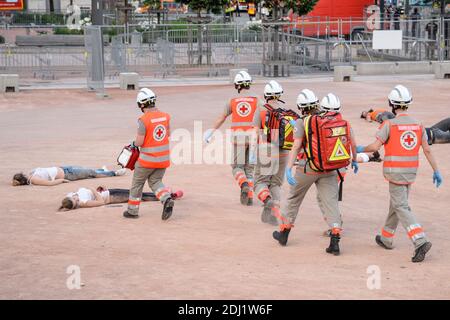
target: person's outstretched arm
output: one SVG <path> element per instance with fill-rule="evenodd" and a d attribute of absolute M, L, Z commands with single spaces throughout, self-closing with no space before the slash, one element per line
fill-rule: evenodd
<path fill-rule="evenodd" d="M 423 130 L 424 134 L 422 138 L 422 148 L 424 152 L 426 158 L 433 170 L 433 174 L 432 178 L 433 180 L 433 184 L 435 184 L 437 188 L 442 184 L 443 180 L 443 178 L 439 171 L 437 163 L 432 153 L 430 146 L 428 145 L 427 136 L 425 132 L 425 130 Z"/>
<path fill-rule="evenodd" d="M 204 133 L 204 137 L 203 138 L 205 142 L 209 143 L 215 131 L 219 128 L 220 128 L 227 118 L 232 112 L 230 103 L 226 103 L 224 113 L 219 116 L 216 120 L 213 126 L 213 128 L 209 129 Z"/>
<path fill-rule="evenodd" d="M 220 115 L 218 118 L 217 118 L 213 127 L 214 130 L 216 130 L 221 127 L 223 123 L 224 123 L 228 116 L 225 114 Z"/>
<path fill-rule="evenodd" d="M 426 158 L 433 170 L 434 171 L 439 171 L 437 163 L 433 155 L 430 147 L 426 139 L 422 139 L 422 148 Z"/>
<path fill-rule="evenodd" d="M 352 128 L 350 128 L 351 147 L 352 157 L 352 161 L 357 162 L 357 155 L 356 146 L 357 148 L 356 140 L 354 132 Z"/>
<path fill-rule="evenodd" d="M 289 153 L 289 157 L 287 165 L 287 168 L 291 168 L 293 167 L 298 155 L 301 150 L 302 144 L 302 139 L 299 139 L 295 138 L 293 146 Z"/>
<path fill-rule="evenodd" d="M 30 179 L 30 183 L 33 185 L 44 186 L 53 186 L 58 185 L 64 183 L 68 183 L 69 181 L 70 180 L 62 179 L 56 179 L 52 181 L 50 181 L 43 179 L 35 177 L 33 177 Z"/>
<path fill-rule="evenodd" d="M 86 208 L 97 207 L 105 205 L 105 201 L 104 200 L 101 196 L 95 189 L 89 188 L 88 188 L 93 194 L 95 198 L 95 200 L 90 200 L 84 203 L 80 203 L 80 208 Z"/>
<path fill-rule="evenodd" d="M 358 153 L 369 152 L 367 153 L 374 152 L 379 151 L 379 150 L 383 144 L 380 140 L 376 139 L 373 143 L 368 145 L 369 146 L 363 147 L 360 149 L 358 146 L 357 149 L 356 149 Z"/>

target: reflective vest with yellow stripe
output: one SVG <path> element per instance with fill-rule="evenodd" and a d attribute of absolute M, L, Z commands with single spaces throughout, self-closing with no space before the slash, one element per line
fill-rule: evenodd
<path fill-rule="evenodd" d="M 258 108 L 258 99 L 255 97 L 242 97 L 238 98 L 231 99 L 230 104 L 232 115 L 231 121 L 232 119 L 231 127 L 232 131 L 236 131 L 240 130 L 243 131 L 250 131 L 253 127 L 253 121 L 254 115 Z"/>
<path fill-rule="evenodd" d="M 403 175 L 411 177 L 416 175 L 419 163 L 419 150 L 422 144 L 423 127 L 417 122 L 411 121 L 411 123 L 398 123 L 394 120 L 392 121 L 388 121 L 384 124 L 390 126 L 390 133 L 388 141 L 384 144 L 385 152 L 385 156 L 383 164 L 383 171 L 384 175 L 388 181 L 398 184 L 411 184 L 414 180 L 401 178 Z M 402 115 L 396 116 L 401 117 Z"/>
<path fill-rule="evenodd" d="M 147 168 L 166 168 L 170 166 L 170 150 L 169 139 L 170 133 L 169 131 L 170 115 L 163 112 L 158 111 L 156 112 L 148 112 L 139 118 L 143 123 L 145 125 L 146 131 L 144 142 L 140 149 L 139 162 L 142 167 Z"/>

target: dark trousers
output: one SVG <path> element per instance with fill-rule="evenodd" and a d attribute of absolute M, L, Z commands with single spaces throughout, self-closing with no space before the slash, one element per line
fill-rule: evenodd
<path fill-rule="evenodd" d="M 430 128 L 426 128 L 427 133 L 428 137 L 428 141 L 429 145 L 436 144 L 445 144 L 450 143 L 450 118 L 446 118 L 437 123 Z"/>

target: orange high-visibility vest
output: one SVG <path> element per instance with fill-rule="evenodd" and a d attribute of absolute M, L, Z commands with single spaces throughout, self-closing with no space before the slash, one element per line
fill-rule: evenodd
<path fill-rule="evenodd" d="M 242 130 L 243 131 L 250 131 L 253 127 L 253 121 L 254 115 L 258 108 L 258 99 L 254 97 L 244 97 L 242 98 L 237 98 L 231 99 L 230 103 L 232 114 L 232 119 L 231 127 L 232 131 Z"/>
<path fill-rule="evenodd" d="M 256 8 L 254 3 L 249 3 L 248 6 L 248 14 L 251 15 L 255 15 L 256 11 Z"/>
<path fill-rule="evenodd" d="M 385 175 L 388 174 L 416 174 L 419 163 L 419 151 L 422 141 L 423 128 L 419 123 L 415 122 L 408 124 L 394 124 L 389 121 L 385 125 L 390 125 L 390 135 L 386 144 L 384 145 L 385 149 L 385 156 L 383 164 L 383 171 Z M 391 181 L 393 182 L 403 184 L 410 184 L 410 182 Z M 396 116 L 401 117 L 402 115 Z"/>
<path fill-rule="evenodd" d="M 157 111 L 158 112 L 149 112 L 140 117 L 140 119 L 143 123 L 145 125 L 146 131 L 144 142 L 140 149 L 140 155 L 138 160 L 141 166 L 145 168 L 166 168 L 170 166 L 170 150 L 169 139 L 170 133 L 169 131 L 170 115 L 166 113 Z"/>

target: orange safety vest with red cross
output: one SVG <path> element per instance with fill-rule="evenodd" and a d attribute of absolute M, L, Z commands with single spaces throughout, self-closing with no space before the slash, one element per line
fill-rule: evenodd
<path fill-rule="evenodd" d="M 231 121 L 232 119 L 231 127 L 232 131 L 236 131 L 240 130 L 243 131 L 250 131 L 253 127 L 253 121 L 254 115 L 258 108 L 258 99 L 255 97 L 242 97 L 238 98 L 231 99 L 230 104 L 232 115 Z"/>
<path fill-rule="evenodd" d="M 398 124 L 388 121 L 385 125 L 390 125 L 390 133 L 388 141 L 384 144 L 385 150 L 385 156 L 383 164 L 383 171 L 385 175 L 394 174 L 416 174 L 419 163 L 419 150 L 422 144 L 423 127 L 419 123 L 415 122 L 408 124 Z M 410 184 L 410 182 L 400 182 L 396 181 L 395 183 L 406 184 Z M 401 118 L 402 115 L 396 116 Z"/>
<path fill-rule="evenodd" d="M 168 168 L 170 165 L 170 151 L 169 138 L 170 134 L 169 130 L 170 118 L 170 114 L 158 111 L 156 112 L 148 112 L 139 118 L 143 123 L 145 125 L 146 131 L 144 142 L 140 149 L 140 154 L 138 160 L 141 166 L 145 168 Z"/>

